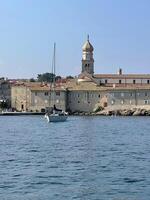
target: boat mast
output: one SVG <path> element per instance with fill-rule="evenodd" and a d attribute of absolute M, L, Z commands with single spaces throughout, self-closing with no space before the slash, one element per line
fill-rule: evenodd
<path fill-rule="evenodd" d="M 55 103 L 55 75 L 56 71 L 55 68 L 56 62 L 55 58 L 56 54 L 56 43 L 54 43 L 54 49 L 53 62 L 53 71 L 52 69 L 53 77 L 53 106 Z"/>
<path fill-rule="evenodd" d="M 53 82 L 55 88 L 55 70 L 56 72 L 55 68 L 56 60 L 55 61 L 56 48 L 56 43 L 54 43 L 54 52 L 53 65 L 53 72 L 54 76 L 53 77 Z"/>

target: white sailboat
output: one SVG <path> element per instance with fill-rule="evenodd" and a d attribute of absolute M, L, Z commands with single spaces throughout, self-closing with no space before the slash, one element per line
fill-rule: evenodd
<path fill-rule="evenodd" d="M 66 121 L 68 117 L 68 113 L 62 110 L 56 108 L 55 103 L 54 104 L 50 111 L 49 111 L 45 114 L 45 118 L 46 118 L 48 122 L 62 122 Z M 55 76 L 55 58 L 56 45 L 54 42 L 54 50 L 53 61 L 52 68 L 52 72 Z M 56 97 L 55 90 L 55 77 L 54 75 L 53 82 L 52 81 L 53 85 L 53 102 L 55 102 L 55 95 Z"/>

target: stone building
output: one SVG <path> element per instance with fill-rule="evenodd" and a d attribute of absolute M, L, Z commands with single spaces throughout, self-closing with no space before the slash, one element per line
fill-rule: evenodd
<path fill-rule="evenodd" d="M 38 83 L 18 83 L 20 84 L 13 85 L 11 89 L 12 93 L 11 106 L 18 111 L 28 111 L 41 112 L 45 112 L 45 109 L 54 105 L 55 104 L 57 108 L 61 109 L 66 110 L 66 101 L 67 103 L 66 96 L 66 89 L 60 86 L 56 86 L 55 91 L 55 93 L 53 89 L 50 85 Z"/>
<path fill-rule="evenodd" d="M 141 106 L 150 106 L 150 74 L 123 74 L 122 68 L 115 74 L 94 74 L 94 62 L 93 53 L 94 49 L 92 45 L 89 40 L 89 35 L 87 39 L 82 48 L 82 68 L 81 73 L 78 77 L 68 81 L 64 83 L 60 83 L 56 88 L 55 93 L 49 85 L 45 85 L 40 83 L 24 83 L 17 85 L 12 86 L 12 92 L 11 99 L 12 107 L 20 111 L 22 110 L 35 111 L 45 111 L 46 108 L 55 105 L 60 109 L 67 110 L 72 112 L 81 111 L 88 112 L 92 112 L 96 105 L 99 105 L 103 107 L 123 107 L 128 106 L 132 107 Z"/>
<path fill-rule="evenodd" d="M 97 103 L 103 107 L 111 106 L 110 107 L 118 106 L 122 107 L 127 106 L 146 106 L 150 105 L 150 74 L 123 74 L 123 72 L 120 68 L 116 74 L 94 74 L 94 64 L 93 51 L 94 49 L 88 38 L 82 48 L 82 69 L 81 73 L 78 78 L 70 88 L 68 85 L 68 106 L 71 111 L 87 111 L 89 112 L 93 110 Z"/>
<path fill-rule="evenodd" d="M 78 111 L 82 111 L 89 112 L 93 110 L 96 104 L 101 103 L 101 101 L 103 97 L 105 94 L 104 89 L 98 86 L 93 82 L 88 80 L 87 82 L 83 82 L 78 80 L 74 81 L 73 81 L 69 83 L 68 82 L 67 92 L 68 102 L 67 109 L 73 112 Z"/>

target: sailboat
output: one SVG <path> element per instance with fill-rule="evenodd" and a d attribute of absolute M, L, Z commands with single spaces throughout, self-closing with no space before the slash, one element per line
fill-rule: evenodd
<path fill-rule="evenodd" d="M 54 52 L 53 59 L 52 68 L 52 72 L 54 75 L 52 83 L 53 95 L 53 100 L 52 102 L 54 103 L 53 108 L 52 106 L 46 114 L 45 113 L 45 118 L 46 118 L 48 122 L 62 122 L 66 121 L 68 117 L 68 113 L 64 111 L 57 108 L 56 109 L 55 100 L 55 95 L 56 97 L 55 89 L 56 85 L 55 84 L 55 57 L 56 45 L 54 42 Z"/>

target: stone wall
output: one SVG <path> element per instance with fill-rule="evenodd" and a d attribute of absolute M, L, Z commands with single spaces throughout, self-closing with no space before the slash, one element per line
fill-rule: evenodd
<path fill-rule="evenodd" d="M 93 111 L 94 108 L 97 103 L 100 103 L 100 101 L 102 98 L 104 94 L 102 93 L 104 92 L 98 91 L 69 91 L 68 94 L 68 107 L 67 105 L 68 109 L 72 112 L 79 111 L 89 112 Z"/>
<path fill-rule="evenodd" d="M 117 106 L 123 105 L 121 106 L 126 105 L 137 105 L 135 106 L 142 105 L 140 106 L 145 105 L 150 105 L 150 90 L 121 90 L 117 91 L 109 91 L 107 95 L 108 103 L 109 106 L 114 106 L 119 105 Z"/>
<path fill-rule="evenodd" d="M 67 101 L 66 96 L 66 92 L 64 91 L 57 91 L 55 94 L 55 98 L 54 96 L 54 92 L 49 92 L 51 93 L 47 92 L 41 91 L 36 92 L 38 91 L 32 91 L 31 96 L 31 103 L 29 109 L 33 111 L 39 111 L 43 110 L 48 107 L 52 107 L 55 104 L 58 109 L 66 110 L 66 103 Z"/>

